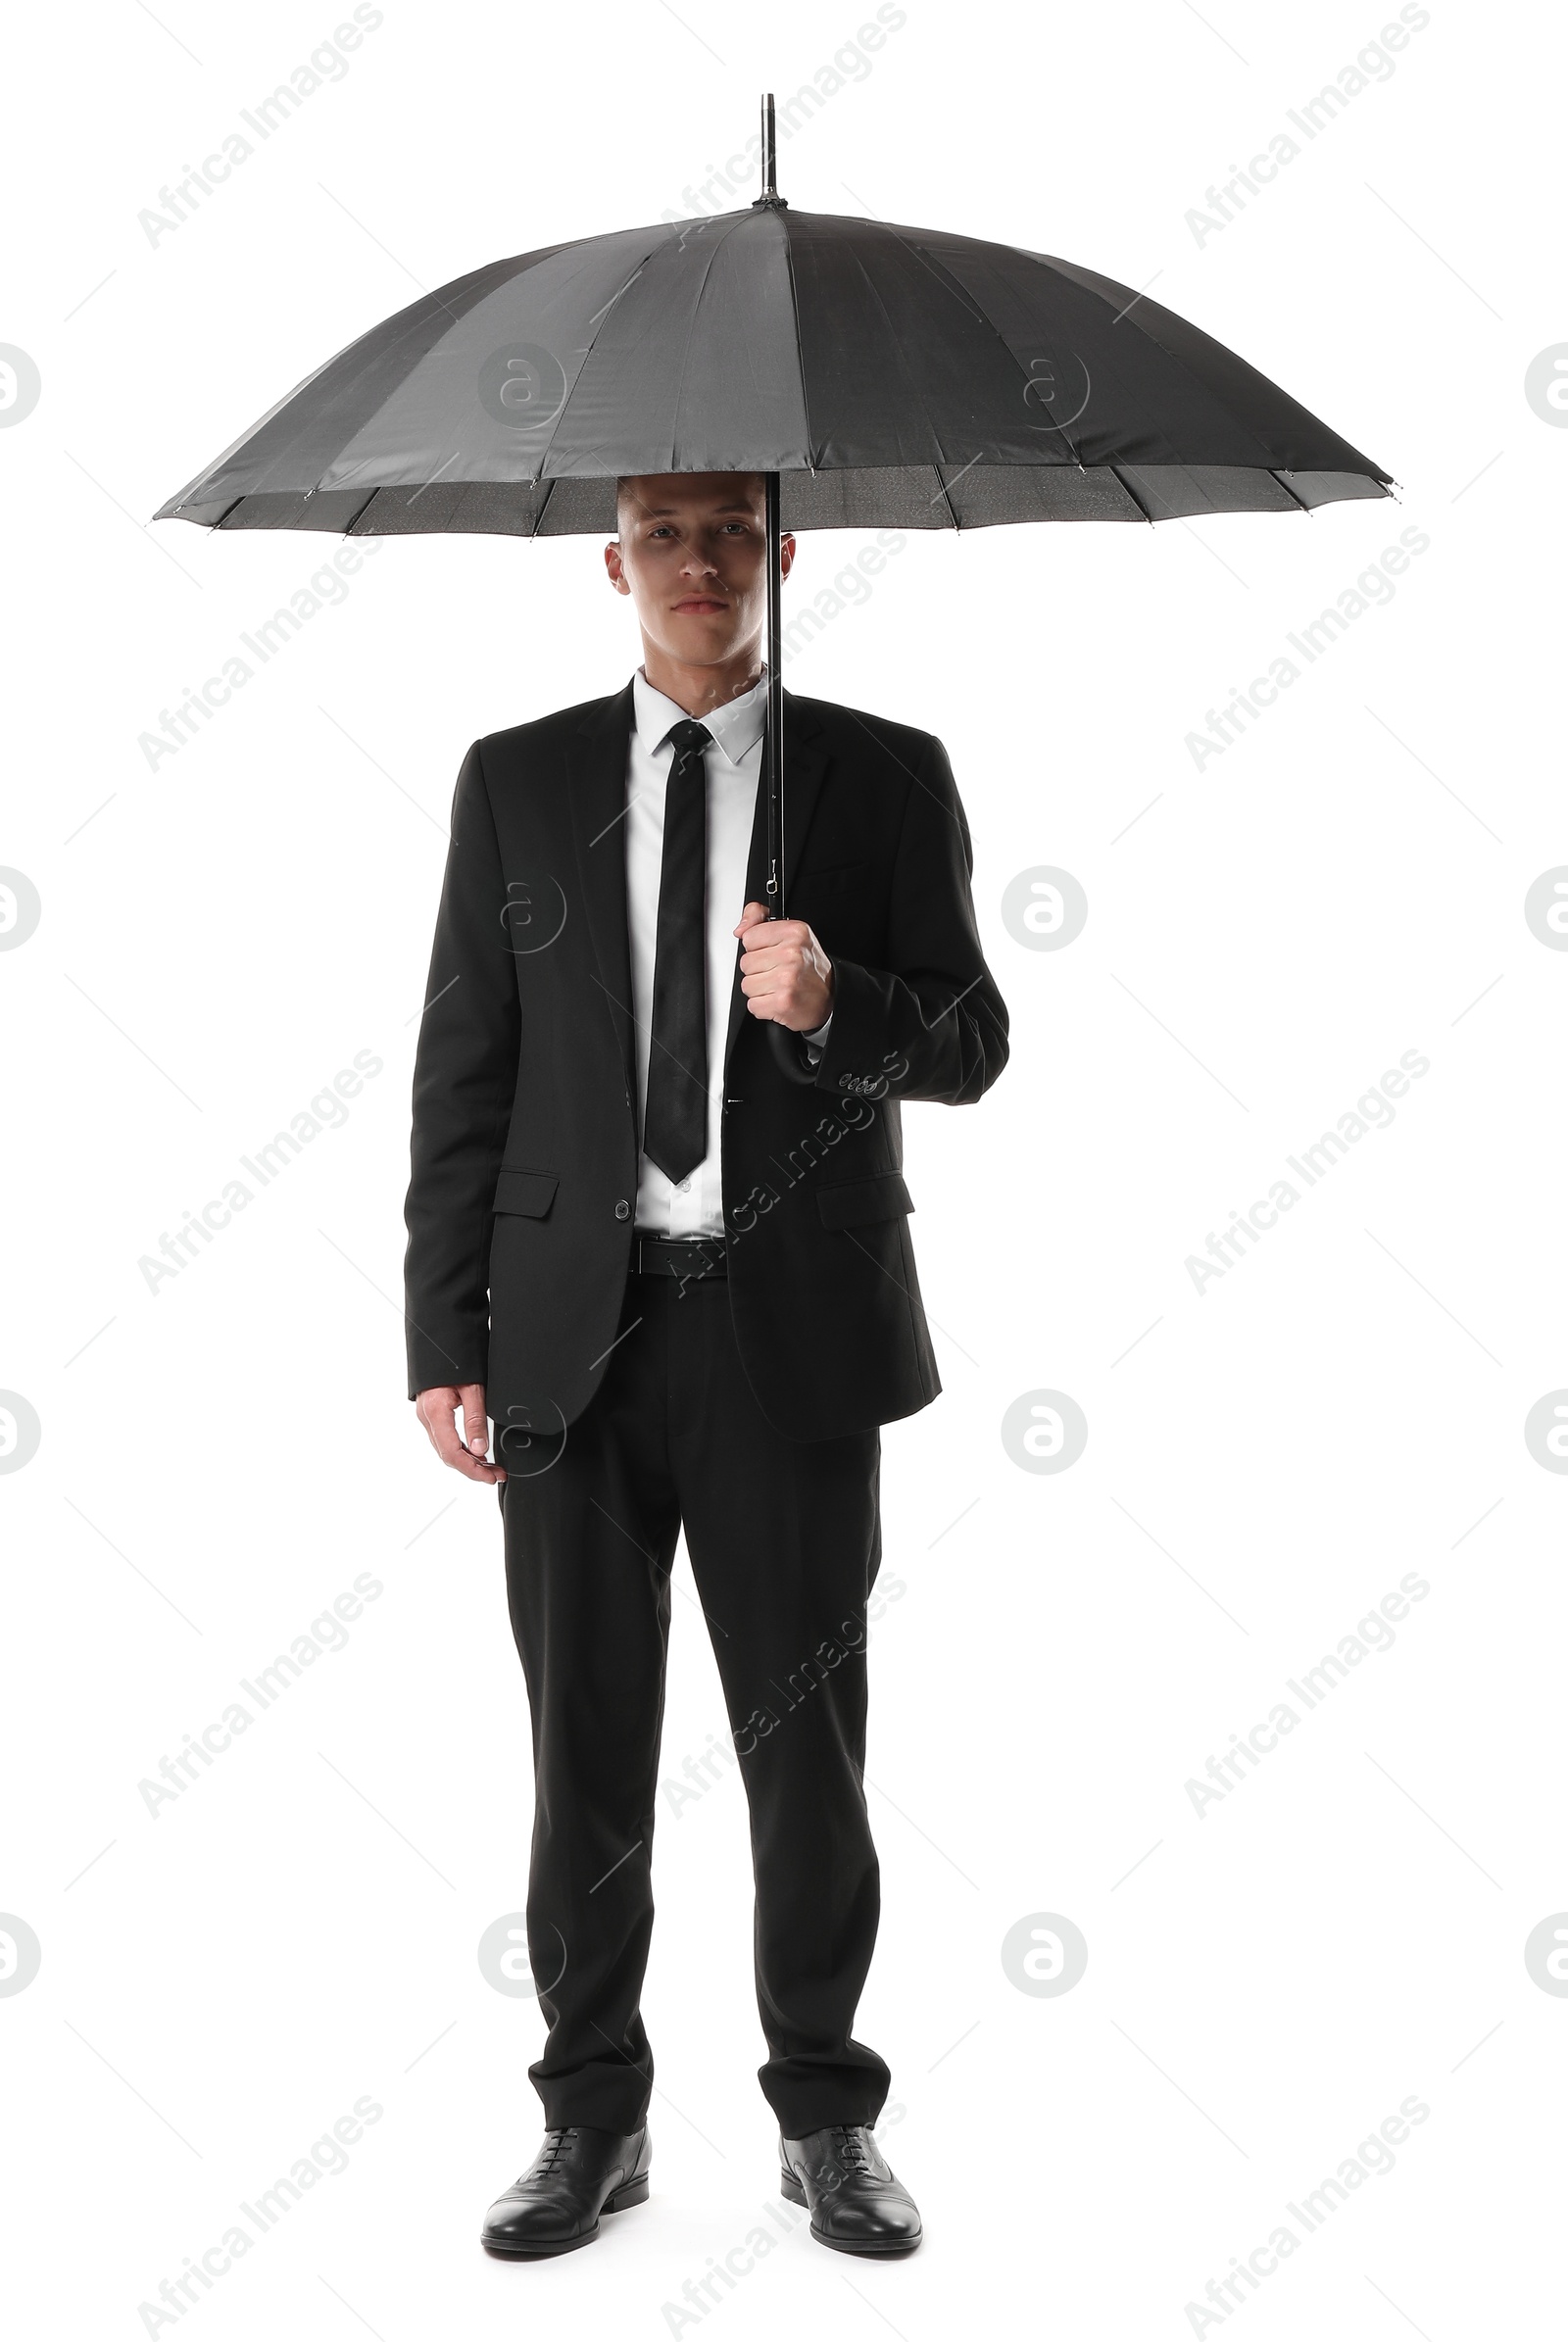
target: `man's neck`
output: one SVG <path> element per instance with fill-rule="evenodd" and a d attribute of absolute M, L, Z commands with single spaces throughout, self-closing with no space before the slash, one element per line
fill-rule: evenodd
<path fill-rule="evenodd" d="M 644 674 L 649 684 L 683 708 L 689 716 L 701 717 L 745 694 L 761 679 L 763 667 L 759 645 L 751 645 L 731 659 L 715 666 L 690 666 L 670 659 L 645 641 Z"/>

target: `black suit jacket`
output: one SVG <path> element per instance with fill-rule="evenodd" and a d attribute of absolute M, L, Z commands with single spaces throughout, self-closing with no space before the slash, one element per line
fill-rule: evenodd
<path fill-rule="evenodd" d="M 432 1386 L 483 1382 L 504 1463 L 508 1431 L 560 1431 L 590 1402 L 616 1338 L 632 1235 L 639 1159 L 623 822 L 632 686 L 474 743 L 460 772 L 416 1069 L 406 1268 L 410 1397 Z M 903 1098 L 973 1102 L 1006 1062 L 1007 1013 L 983 960 L 972 908 L 970 837 L 942 742 L 910 727 L 785 691 L 785 884 L 788 914 L 810 922 L 836 968 L 831 1034 L 810 1080 L 789 1081 L 734 980 L 728 1026 L 721 1155 L 729 1299 L 741 1359 L 762 1411 L 787 1437 L 808 1440 L 848 1434 L 917 1411 L 940 1391 L 907 1228 L 900 1116 Z M 747 899 L 764 894 L 764 791 L 759 786 Z"/>

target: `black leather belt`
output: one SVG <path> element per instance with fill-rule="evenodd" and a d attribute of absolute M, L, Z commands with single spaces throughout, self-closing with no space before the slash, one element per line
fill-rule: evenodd
<path fill-rule="evenodd" d="M 634 1233 L 630 1270 L 633 1274 L 670 1276 L 699 1281 L 727 1278 L 726 1248 L 724 1239 L 669 1240 Z"/>

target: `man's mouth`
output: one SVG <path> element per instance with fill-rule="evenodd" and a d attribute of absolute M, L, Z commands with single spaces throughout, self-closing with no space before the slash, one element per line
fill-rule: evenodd
<path fill-rule="evenodd" d="M 688 612 L 701 613 L 712 610 L 721 610 L 729 606 L 722 598 L 704 595 L 684 598 L 674 606 L 677 612 Z"/>

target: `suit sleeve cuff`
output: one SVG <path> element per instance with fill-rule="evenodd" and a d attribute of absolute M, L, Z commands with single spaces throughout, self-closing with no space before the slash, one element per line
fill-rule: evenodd
<path fill-rule="evenodd" d="M 801 1038 L 806 1046 L 813 1066 L 819 1062 L 833 1023 L 833 1011 L 828 1016 L 820 1026 L 813 1031 L 801 1034 Z"/>
<path fill-rule="evenodd" d="M 838 1093 L 867 1095 L 885 1072 L 888 1047 L 886 1003 L 883 990 L 871 972 L 853 961 L 834 959 L 834 1004 L 823 1046 L 814 1065 L 815 1086 Z"/>

